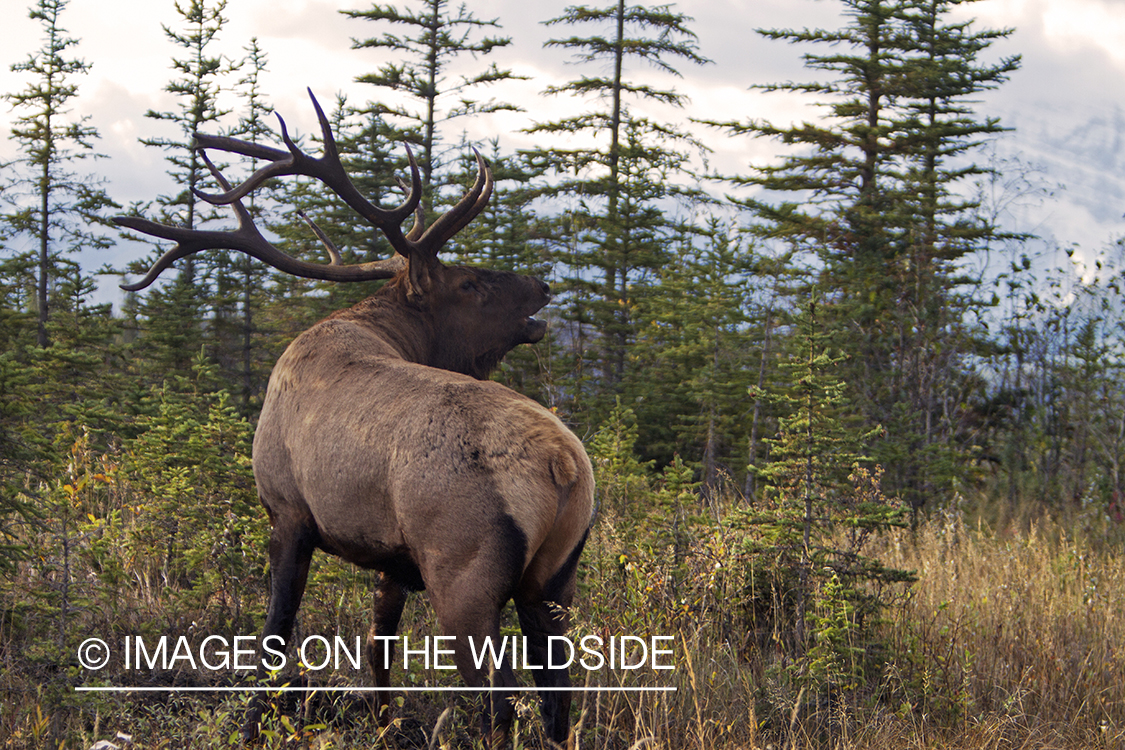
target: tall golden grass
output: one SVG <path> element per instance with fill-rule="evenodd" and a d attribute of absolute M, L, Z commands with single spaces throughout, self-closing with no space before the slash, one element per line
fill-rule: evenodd
<path fill-rule="evenodd" d="M 919 581 L 888 627 L 892 650 L 901 661 L 888 669 L 888 679 L 913 679 L 922 690 L 910 713 L 918 733 L 970 747 L 1125 747 L 1125 550 L 1121 545 L 1121 530 L 1106 524 L 1096 536 L 1074 537 L 1075 520 L 1063 524 L 1044 517 L 1020 531 L 994 532 L 982 526 L 967 527 L 962 514 L 935 517 L 914 535 L 903 534 L 887 541 L 882 556 L 888 563 L 917 570 Z"/>
<path fill-rule="evenodd" d="M 891 532 L 879 540 L 877 554 L 886 565 L 916 571 L 917 581 L 891 602 L 869 648 L 880 666 L 872 680 L 851 695 L 817 702 L 786 683 L 781 658 L 738 637 L 740 577 L 715 574 L 735 562 L 722 554 L 731 547 L 720 531 L 692 550 L 692 571 L 682 585 L 697 604 L 677 619 L 685 648 L 675 681 L 679 689 L 674 698 L 655 701 L 634 722 L 633 740 L 653 747 L 736 748 L 1125 748 L 1125 564 L 1120 529 L 1104 524 L 1100 538 L 1071 536 L 1071 524 L 1042 519 L 1024 530 L 998 533 L 954 513 L 940 514 L 911 530 Z M 699 594 L 710 589 L 720 604 L 708 605 Z M 594 748 L 619 746 L 596 739 L 581 746 Z"/>
<path fill-rule="evenodd" d="M 762 631 L 761 612 L 747 595 L 747 559 L 741 556 L 737 530 L 720 521 L 699 522 L 675 540 L 608 514 L 598 521 L 583 559 L 581 590 L 572 614 L 574 635 L 674 635 L 675 670 L 572 670 L 576 686 L 675 687 L 674 692 L 578 693 L 575 703 L 573 748 L 584 750 L 651 748 L 718 750 L 813 748 L 1125 749 L 1125 535 L 1111 523 L 1039 520 L 1015 531 L 995 531 L 956 512 L 936 514 L 913 529 L 884 535 L 873 550 L 888 565 L 916 571 L 918 581 L 896 593 L 867 641 L 852 643 L 865 654 L 868 679 L 860 688 L 834 695 L 812 695 L 791 678 L 794 666 Z M 127 733 L 135 748 L 234 747 L 244 696 L 189 694 L 171 697 L 76 695 L 69 686 L 89 681 L 61 657 L 49 664 L 55 638 L 49 612 L 33 616 L 36 579 L 19 575 L 4 582 L 0 628 L 0 743 L 7 748 L 86 748 Z M 403 694 L 390 727 L 379 727 L 358 697 L 337 694 L 278 699 L 264 747 L 404 748 L 477 746 L 474 696 Z M 75 571 L 85 590 L 78 631 L 121 634 L 142 627 L 128 601 L 143 607 L 148 633 L 226 633 L 229 604 L 151 582 L 119 586 L 114 603 L 100 598 L 96 571 Z M 370 609 L 369 574 L 319 557 L 300 618 L 302 633 L 366 633 Z M 404 634 L 416 640 L 441 632 L 423 596 L 414 596 L 403 619 Z M 520 699 L 514 746 L 543 747 L 533 695 Z M 457 673 L 427 669 L 413 661 L 409 672 L 392 674 L 398 685 L 458 685 Z M 319 685 L 368 685 L 365 672 L 293 675 Z M 198 685 L 198 674 L 143 674 L 144 681 Z M 110 684 L 139 679 L 111 667 L 96 678 Z M 72 558 L 78 566 L 93 536 L 73 539 Z M 258 582 L 242 595 L 261 598 Z M 510 614 L 504 633 L 519 633 Z"/>

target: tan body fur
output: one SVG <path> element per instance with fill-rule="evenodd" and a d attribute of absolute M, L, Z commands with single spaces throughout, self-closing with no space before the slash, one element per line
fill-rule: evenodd
<path fill-rule="evenodd" d="M 426 305 L 411 304 L 405 279 L 363 303 L 327 319 L 297 338 L 278 361 L 272 376 L 254 442 L 254 471 L 261 499 L 270 516 L 273 587 L 265 634 L 289 636 L 313 548 L 381 572 L 375 596 L 374 636 L 394 635 L 408 590 L 426 587 L 444 635 L 458 636 L 453 659 L 468 685 L 506 687 L 517 684 L 509 667 L 492 676 L 472 664 L 468 636 L 480 647 L 485 636 L 499 637 L 500 610 L 513 598 L 536 663 L 546 663 L 546 637 L 567 631 L 565 611 L 574 596 L 577 561 L 592 517 L 593 471 L 580 441 L 547 409 L 500 384 L 477 378 L 494 365 L 492 347 L 472 340 L 472 332 L 433 322 L 434 289 Z M 472 274 L 477 299 L 501 299 L 512 329 L 497 333 L 501 316 L 486 304 L 468 305 L 459 298 L 458 319 L 503 341 L 501 355 L 517 343 L 542 336 L 541 324 L 521 314 L 541 304 L 541 282 L 501 272 L 449 268 L 446 275 Z M 542 709 L 550 738 L 564 742 L 568 725 L 569 693 L 544 692 Z M 487 739 L 502 743 L 512 716 L 507 693 L 493 693 L 483 722 Z M 370 641 L 367 653 L 377 686 L 389 686 L 389 663 L 384 663 L 385 644 Z M 560 687 L 569 684 L 565 670 L 536 671 L 539 686 Z M 436 361 L 478 376 L 419 364 L 414 359 Z M 378 707 L 385 710 L 390 696 L 379 693 Z M 465 347 L 459 360 L 448 353 L 457 346 Z M 260 713 L 252 710 L 247 723 L 256 723 Z M 444 334 L 458 339 L 443 344 Z M 476 353 L 490 350 L 484 361 Z"/>
<path fill-rule="evenodd" d="M 464 531 L 499 511 L 509 514 L 528 537 L 524 569 L 535 566 L 526 584 L 544 586 L 585 532 L 590 520 L 591 472 L 582 444 L 554 415 L 536 403 L 499 384 L 379 355 L 356 355 L 363 330 L 338 331 L 344 326 L 332 320 L 298 338 L 277 363 L 255 438 L 254 468 L 262 501 L 270 512 L 311 516 L 325 550 L 363 567 L 379 567 L 380 559 L 396 550 L 408 550 L 427 580 L 440 566 L 471 567 L 476 542 Z M 305 446 L 326 446 L 325 452 L 304 450 Z"/>

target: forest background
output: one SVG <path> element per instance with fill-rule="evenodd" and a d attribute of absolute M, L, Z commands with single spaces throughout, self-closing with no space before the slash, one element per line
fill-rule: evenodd
<path fill-rule="evenodd" d="M 764 79 L 743 69 L 741 84 L 784 102 L 775 121 L 713 101 L 690 102 L 677 84 L 687 69 L 716 69 L 689 18 L 674 6 L 568 6 L 545 18 L 549 48 L 572 62 L 545 85 L 503 60 L 506 19 L 430 0 L 325 13 L 354 36 L 360 87 L 325 104 L 351 174 L 372 198 L 396 203 L 406 140 L 419 156 L 428 187 L 426 210 L 438 210 L 471 179 L 470 144 L 491 159 L 499 187 L 486 213 L 447 247 L 449 260 L 540 274 L 555 290 L 548 341 L 511 353 L 495 377 L 556 411 L 586 443 L 598 470 L 600 518 L 585 567 L 580 625 L 676 631 L 685 641 L 678 697 L 584 705 L 578 740 L 594 746 L 791 743 L 855 744 L 1007 741 L 1119 747 L 1125 732 L 1121 619 L 1124 424 L 1122 238 L 1063 239 L 1028 218 L 1072 214 L 1073 198 L 1009 142 L 1015 135 L 986 105 L 1022 68 L 1015 30 L 972 22 L 976 3 L 947 0 L 840 0 L 821 28 L 762 29 L 757 34 L 805 66 L 800 77 Z M 272 363 L 292 338 L 320 318 L 371 293 L 371 287 L 299 281 L 226 251 L 201 254 L 160 285 L 112 304 L 97 275 L 134 278 L 159 252 L 111 228 L 114 213 L 140 213 L 189 228 L 229 226 L 230 217 L 193 197 L 214 184 L 188 144 L 196 130 L 276 143 L 268 72 L 276 55 L 253 37 L 230 44 L 226 3 L 184 0 L 159 21 L 173 55 L 138 146 L 164 174 L 142 201 L 114 196 L 111 160 L 99 159 L 99 121 L 77 107 L 89 64 L 81 59 L 63 0 L 40 0 L 29 13 L 39 37 L 12 66 L 10 159 L 0 174 L 0 340 L 0 553 L 5 569 L 0 647 L 6 665 L 0 721 L 13 747 L 79 746 L 119 730 L 146 746 L 229 743 L 237 698 L 185 704 L 88 698 L 72 691 L 89 680 L 70 658 L 85 632 L 255 633 L 265 608 L 265 525 L 248 472 L 249 441 Z M 385 241 L 312 183 L 297 180 L 256 194 L 251 210 L 288 254 L 324 260 L 298 209 L 326 228 L 349 261 L 387 256 Z M 313 575 L 305 623 L 364 621 L 365 574 L 322 561 Z M 353 745 L 362 729 L 332 707 L 278 703 L 272 741 Z M 398 721 L 372 747 L 441 739 L 443 721 Z M 290 99 L 283 114 L 309 152 L 319 148 L 306 103 Z M 1120 179 L 1102 185 L 1100 212 L 1119 212 Z M 176 684 L 182 673 L 145 674 L 150 684 Z M 256 165 L 226 163 L 227 176 L 247 175 Z M 506 137 L 473 138 L 482 123 Z M 527 85 L 544 96 L 502 97 Z M 406 714 L 437 710 L 420 700 Z"/>

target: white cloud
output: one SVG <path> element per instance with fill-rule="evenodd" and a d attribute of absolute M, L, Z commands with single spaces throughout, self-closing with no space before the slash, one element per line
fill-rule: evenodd
<path fill-rule="evenodd" d="M 1108 55 L 1116 66 L 1125 66 L 1125 8 L 1119 0 L 1068 0 L 1064 2 L 1047 2 L 1043 0 L 1006 0 L 1005 4 L 1012 6 L 1009 11 L 1019 14 L 1041 28 L 1043 37 L 1052 48 L 1062 54 L 1073 54 L 1094 48 Z"/>

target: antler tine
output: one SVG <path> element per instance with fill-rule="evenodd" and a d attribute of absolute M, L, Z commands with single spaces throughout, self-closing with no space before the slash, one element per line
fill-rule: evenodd
<path fill-rule="evenodd" d="M 304 211 L 298 210 L 297 215 L 306 222 L 324 246 L 330 258 L 330 265 L 342 265 L 342 257 L 337 247 L 326 234 Z"/>
<path fill-rule="evenodd" d="M 482 212 L 490 199 L 494 189 L 494 181 L 490 166 L 474 146 L 473 151 L 477 161 L 479 182 L 482 172 L 485 180 L 478 198 L 473 204 L 449 230 L 443 240 L 445 242 L 466 226 Z"/>
<path fill-rule="evenodd" d="M 195 192 L 200 198 L 215 205 L 231 204 L 245 196 L 271 178 L 290 175 L 302 175 L 317 179 L 334 191 L 348 206 L 385 233 L 392 245 L 400 252 L 404 251 L 399 225 L 420 204 L 422 192 L 420 171 L 412 154 L 408 151 L 412 179 L 410 192 L 402 204 L 394 209 L 382 209 L 364 198 L 348 177 L 340 161 L 338 148 L 327 117 L 310 88 L 309 93 L 322 133 L 324 155 L 319 158 L 310 157 L 299 148 L 289 135 L 284 119 L 278 115 L 282 139 L 288 151 L 259 145 L 233 138 L 196 134 L 196 143 L 200 149 L 211 148 L 252 157 L 272 160 L 236 188 L 217 195 Z"/>
<path fill-rule="evenodd" d="M 416 252 L 435 257 L 442 246 L 458 232 L 470 223 L 484 208 L 491 196 L 494 185 L 491 169 L 486 159 L 474 148 L 478 169 L 478 174 L 473 186 L 454 207 L 437 219 L 413 244 Z"/>
<path fill-rule="evenodd" d="M 163 239 L 176 240 L 177 244 L 158 259 L 141 280 L 130 284 L 120 284 L 121 289 L 132 292 L 141 290 L 152 284 L 159 275 L 177 260 L 186 256 L 207 248 L 196 245 L 178 233 L 178 228 L 170 227 L 140 217 L 118 216 L 113 218 L 114 223 L 120 226 Z"/>
<path fill-rule="evenodd" d="M 405 235 L 405 239 L 409 242 L 414 242 L 420 238 L 425 229 L 425 215 L 420 205 L 415 208 L 415 220 L 409 232 Z M 404 180 L 400 177 L 395 178 L 402 190 L 409 193 L 411 186 Z M 408 144 L 405 144 L 410 159 L 413 160 L 413 156 Z"/>
<path fill-rule="evenodd" d="M 319 179 L 335 191 L 346 204 L 382 231 L 397 251 L 402 252 L 400 223 L 413 212 L 420 203 L 422 195 L 421 172 L 408 146 L 408 159 L 411 170 L 411 191 L 402 204 L 396 208 L 388 210 L 373 205 L 362 196 L 346 174 L 339 159 L 337 146 L 328 119 L 312 91 L 308 89 L 321 128 L 325 155 L 321 159 L 309 160 L 315 165 L 317 173 L 308 175 Z M 287 145 L 292 143 L 283 132 Z M 294 144 L 290 150 L 297 150 Z"/>
<path fill-rule="evenodd" d="M 228 192 L 232 191 L 231 185 L 222 173 L 218 170 L 210 159 L 205 151 L 201 151 L 200 156 L 206 166 L 212 175 L 223 189 Z M 234 202 L 240 206 L 240 201 L 236 199 Z M 195 194 L 199 195 L 198 190 Z"/>
<path fill-rule="evenodd" d="M 203 154 L 209 148 L 273 161 L 255 172 L 234 190 L 224 178 L 219 182 L 226 192 L 219 194 L 210 194 L 194 189 L 194 194 L 201 199 L 213 205 L 229 205 L 241 199 L 273 177 L 297 174 L 296 167 L 299 157 L 304 156 L 288 137 L 284 119 L 277 115 L 285 142 L 291 147 L 288 152 L 228 137 L 195 134 L 195 147 Z M 217 175 L 212 166 L 212 173 Z"/>

